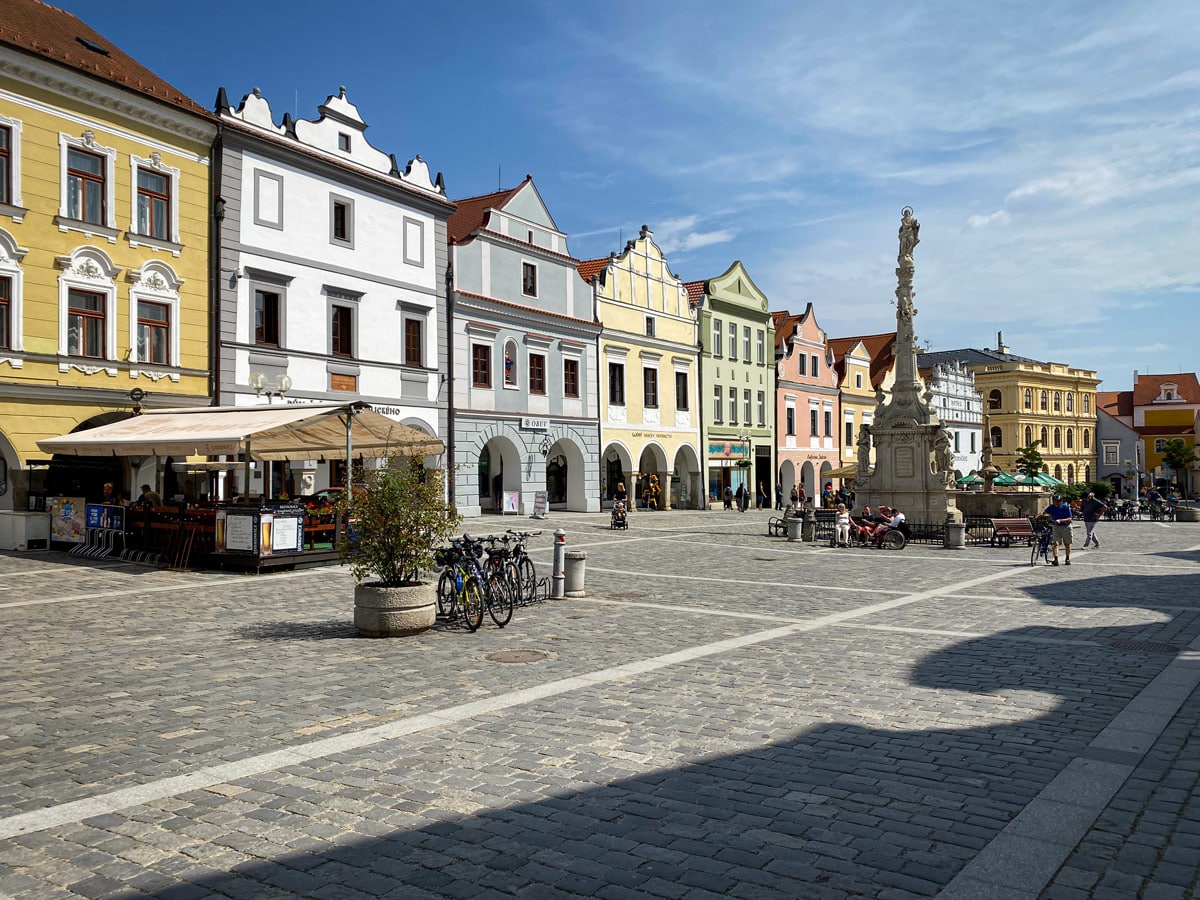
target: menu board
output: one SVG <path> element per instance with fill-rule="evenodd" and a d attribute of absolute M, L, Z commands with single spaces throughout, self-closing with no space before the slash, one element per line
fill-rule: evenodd
<path fill-rule="evenodd" d="M 47 510 L 51 516 L 51 525 L 50 540 L 56 542 L 81 543 L 85 536 L 85 497 L 49 497 L 47 501 Z"/>
<path fill-rule="evenodd" d="M 225 538 L 224 545 L 227 550 L 253 553 L 256 549 L 255 518 L 254 512 L 238 513 L 228 511 L 225 521 Z"/>

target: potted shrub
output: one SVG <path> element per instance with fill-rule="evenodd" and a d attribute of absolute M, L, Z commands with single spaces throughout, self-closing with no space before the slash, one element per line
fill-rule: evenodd
<path fill-rule="evenodd" d="M 354 622 L 361 635 L 380 637 L 410 635 L 432 627 L 436 619 L 436 584 L 421 580 L 422 572 L 433 567 L 435 550 L 451 536 L 461 519 L 445 500 L 441 471 L 424 469 L 418 462 L 396 458 L 383 468 L 362 471 L 357 477 L 352 491 L 343 491 L 335 502 L 348 526 L 338 542 L 339 555 L 356 579 Z"/>

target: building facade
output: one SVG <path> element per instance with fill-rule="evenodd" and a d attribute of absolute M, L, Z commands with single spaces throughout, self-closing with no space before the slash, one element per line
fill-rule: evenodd
<path fill-rule="evenodd" d="M 701 447 L 705 458 L 707 495 L 710 505 L 722 499 L 726 487 L 747 491 L 751 507 L 761 490 L 772 504 L 777 475 L 775 443 L 775 328 L 767 297 L 755 284 L 740 261 L 735 261 L 725 272 L 714 278 L 688 284 L 689 291 L 699 290 L 700 398 Z"/>
<path fill-rule="evenodd" d="M 981 468 L 983 414 L 981 397 L 976 389 L 972 372 L 959 359 L 918 370 L 929 391 L 931 407 L 950 434 L 955 477 L 960 478 Z"/>
<path fill-rule="evenodd" d="M 210 403 L 209 317 L 210 151 L 217 125 L 210 114 L 72 15 L 35 0 L 9 0 L 3 15 L 21 26 L 0 32 L 0 512 L 28 509 L 30 500 L 46 494 L 98 498 L 106 481 L 127 494 L 146 482 L 167 496 L 181 490 L 169 460 L 112 458 L 43 460 L 36 441 L 125 418 L 140 407 L 204 406 Z"/>
<path fill-rule="evenodd" d="M 600 491 L 604 504 L 610 504 L 618 485 L 624 484 L 631 497 L 644 504 L 650 484 L 658 485 L 658 508 L 703 508 L 705 495 L 699 440 L 699 413 L 697 405 L 698 364 L 695 311 L 683 282 L 672 273 L 649 228 L 643 225 L 638 238 L 627 242 L 622 254 L 580 263 L 580 274 L 592 285 L 599 322 L 604 326 L 599 341 L 601 467 Z"/>
<path fill-rule="evenodd" d="M 381 414 L 432 435 L 447 435 L 446 223 L 451 211 L 440 175 L 434 180 L 419 155 L 401 171 L 393 157 L 373 147 L 365 136 L 367 125 L 343 89 L 320 105 L 317 120 L 294 120 L 287 113 L 277 125 L 267 100 L 255 89 L 232 109 L 222 89 L 216 104 L 222 130 L 217 147 L 218 242 L 214 318 L 218 325 L 215 396 L 221 406 L 245 406 L 272 402 L 365 401 Z M 293 496 L 344 483 L 343 461 L 291 461 L 254 470 L 250 486 L 239 483 L 243 472 L 234 469 L 221 491 L 223 497 L 238 493 Z"/>
<path fill-rule="evenodd" d="M 1182 440 L 1189 447 L 1197 447 L 1197 430 L 1200 426 L 1200 381 L 1194 373 L 1142 374 L 1134 371 L 1132 390 L 1098 394 L 1097 401 L 1114 421 L 1106 425 L 1100 448 L 1102 473 L 1116 484 L 1123 474 L 1125 496 L 1134 496 L 1137 489 L 1152 485 L 1166 489 L 1179 475 L 1163 462 L 1164 445 L 1173 440 Z M 1137 435 L 1137 446 L 1127 451 L 1122 440 L 1120 465 L 1111 465 L 1105 462 L 1123 429 L 1128 429 Z M 1180 487 L 1190 488 L 1200 467 L 1199 462 L 1193 464 L 1188 474 L 1189 484 Z"/>
<path fill-rule="evenodd" d="M 1145 473 L 1143 451 L 1139 434 L 1133 426 L 1132 391 L 1098 391 L 1096 395 L 1097 419 L 1097 480 L 1109 481 L 1119 498 L 1137 498 L 1139 490 L 1150 482 L 1149 476 Z"/>
<path fill-rule="evenodd" d="M 772 314 L 775 329 L 776 389 L 776 439 L 779 481 L 786 502 L 793 487 L 803 486 L 807 498 L 816 496 L 829 471 L 839 467 L 839 425 L 842 415 L 837 378 L 826 332 L 819 328 L 811 302 L 800 316 L 778 311 Z M 863 363 L 863 372 L 869 370 L 869 363 Z"/>
<path fill-rule="evenodd" d="M 460 512 L 471 517 L 485 511 L 530 514 L 541 492 L 550 510 L 599 511 L 600 490 L 597 358 L 599 332 L 591 288 L 581 277 L 567 246 L 567 235 L 557 227 L 530 176 L 513 189 L 460 200 L 449 224 L 453 271 L 452 314 L 454 498 Z"/>
<path fill-rule="evenodd" d="M 877 406 L 891 388 L 894 381 L 894 352 L 896 332 L 831 339 L 829 343 L 839 387 L 839 396 L 842 418 L 839 435 L 840 471 L 854 471 L 857 466 L 857 443 L 862 427 L 872 425 Z M 875 450 L 872 444 L 870 459 L 874 464 Z"/>
<path fill-rule="evenodd" d="M 918 363 L 925 368 L 958 360 L 974 375 L 976 387 L 982 397 L 992 451 L 992 462 L 1004 472 L 1015 472 L 1019 449 L 1031 446 L 1036 440 L 1043 459 L 1043 471 L 1067 483 L 1092 480 L 1097 471 L 1095 439 L 1096 422 L 1095 391 L 1100 382 L 1095 372 L 1060 363 L 1036 361 L 1009 353 L 1000 334 L 996 349 L 963 349 L 922 354 Z"/>

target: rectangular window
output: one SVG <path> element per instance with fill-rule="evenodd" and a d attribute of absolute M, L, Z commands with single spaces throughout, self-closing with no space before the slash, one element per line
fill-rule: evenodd
<path fill-rule="evenodd" d="M 819 357 L 813 353 L 810 358 L 810 375 L 815 378 L 819 376 L 820 371 L 819 366 Z"/>
<path fill-rule="evenodd" d="M 280 346 L 280 294 L 273 292 L 257 290 L 255 294 L 255 343 L 263 345 Z"/>
<path fill-rule="evenodd" d="M 537 269 L 536 264 L 526 262 L 522 264 L 522 290 L 524 295 L 531 297 L 537 297 Z"/>
<path fill-rule="evenodd" d="M 579 398 L 579 361 L 575 359 L 564 359 L 563 366 L 563 391 L 565 397 L 575 398 Z"/>
<path fill-rule="evenodd" d="M 737 389 L 731 386 L 728 390 L 729 424 L 734 425 L 738 424 L 737 407 Z"/>
<path fill-rule="evenodd" d="M 13 194 L 11 181 L 12 177 L 12 148 L 11 131 L 9 127 L 0 125 L 0 203 L 11 203 Z"/>
<path fill-rule="evenodd" d="M 105 358 L 105 296 L 100 294 L 76 290 L 70 290 L 68 294 L 68 353 L 72 356 L 91 358 Z"/>
<path fill-rule="evenodd" d="M 715 423 L 723 423 L 723 392 L 721 386 L 714 386 L 714 414 L 713 418 Z"/>
<path fill-rule="evenodd" d="M 788 406 L 785 411 L 786 419 L 786 434 L 789 436 L 795 436 L 795 407 Z"/>
<path fill-rule="evenodd" d="M 643 368 L 644 406 L 647 408 L 657 408 L 659 404 L 658 395 L 658 382 L 657 378 L 658 374 L 657 369 L 651 368 Z"/>
<path fill-rule="evenodd" d="M 749 363 L 751 360 L 751 328 L 748 326 L 743 326 L 743 360 Z"/>
<path fill-rule="evenodd" d="M 67 201 L 68 217 L 78 220 L 100 225 L 106 222 L 105 200 L 106 190 L 106 164 L 103 157 L 70 148 L 67 155 Z"/>
<path fill-rule="evenodd" d="M 732 361 L 736 361 L 738 357 L 737 354 L 737 324 L 730 322 L 728 328 L 728 358 Z"/>
<path fill-rule="evenodd" d="M 826 410 L 824 413 L 824 435 L 827 437 L 832 437 L 832 410 Z"/>
<path fill-rule="evenodd" d="M 138 233 L 165 241 L 170 239 L 170 180 L 168 176 L 140 168 L 137 172 L 137 223 Z"/>
<path fill-rule="evenodd" d="M 12 349 L 12 279 L 0 277 L 0 349 Z"/>
<path fill-rule="evenodd" d="M 347 133 L 343 133 L 339 132 L 338 137 L 338 149 L 344 152 L 350 152 L 351 148 L 351 136 Z"/>
<path fill-rule="evenodd" d="M 1154 440 L 1154 452 L 1158 454 L 1164 453 L 1168 439 L 1163 438 L 1159 438 Z"/>
<path fill-rule="evenodd" d="M 685 372 L 675 372 L 675 407 L 677 411 L 687 411 L 689 408 L 689 393 L 688 374 Z"/>
<path fill-rule="evenodd" d="M 409 318 L 404 320 L 404 342 L 405 366 L 423 366 L 423 324 L 421 320 L 416 318 Z"/>
<path fill-rule="evenodd" d="M 353 206 L 350 201 L 334 198 L 331 201 L 330 223 L 331 231 L 331 240 L 344 244 L 353 244 Z"/>
<path fill-rule="evenodd" d="M 610 362 L 608 366 L 609 374 L 609 403 L 617 405 L 625 405 L 624 364 Z"/>
<path fill-rule="evenodd" d="M 138 348 L 137 352 L 139 361 L 163 365 L 170 365 L 170 309 L 165 305 L 138 300 L 137 306 L 137 332 Z"/>
<path fill-rule="evenodd" d="M 723 336 L 723 325 L 722 321 L 718 319 L 713 319 L 713 339 L 712 354 L 715 356 L 723 356 L 722 344 Z"/>
<path fill-rule="evenodd" d="M 652 316 L 645 316 L 645 335 L 651 337 L 655 337 L 655 318 Z"/>
<path fill-rule="evenodd" d="M 856 389 L 861 389 L 863 385 L 862 373 L 855 373 L 855 385 Z"/>
<path fill-rule="evenodd" d="M 819 436 L 819 412 L 817 408 L 813 407 L 810 410 L 810 436 L 815 437 Z"/>
<path fill-rule="evenodd" d="M 844 448 L 848 448 L 854 445 L 853 425 L 853 421 L 845 421 Z"/>
<path fill-rule="evenodd" d="M 529 354 L 529 392 L 535 394 L 545 394 L 546 390 L 545 377 L 546 359 L 544 355 L 536 354 Z"/>
<path fill-rule="evenodd" d="M 352 341 L 353 333 L 353 308 L 334 305 L 332 309 L 331 324 L 331 351 L 332 355 L 344 357 L 353 357 Z"/>
<path fill-rule="evenodd" d="M 474 387 L 487 388 L 492 387 L 490 355 L 491 347 L 484 344 L 472 344 L 472 383 Z"/>
<path fill-rule="evenodd" d="M 748 388 L 743 390 L 743 417 L 742 421 L 747 425 L 751 424 L 753 420 L 752 415 L 752 409 L 751 392 Z"/>
<path fill-rule="evenodd" d="M 970 432 L 970 440 L 969 444 L 970 448 L 970 452 L 973 453 L 976 451 L 976 435 L 974 432 Z"/>
<path fill-rule="evenodd" d="M 757 394 L 757 423 L 758 427 L 765 427 L 765 392 L 759 391 Z"/>
<path fill-rule="evenodd" d="M 1104 448 L 1104 461 L 1105 465 L 1117 465 L 1119 456 L 1119 445 L 1106 444 Z"/>
<path fill-rule="evenodd" d="M 798 369 L 798 374 L 802 376 L 807 375 L 807 358 L 806 354 L 801 353 L 797 355 Z"/>
<path fill-rule="evenodd" d="M 954 449 L 955 453 L 961 452 L 961 433 L 955 430 L 954 435 Z"/>
<path fill-rule="evenodd" d="M 765 364 L 765 330 L 759 329 L 756 336 L 757 346 L 757 361 L 759 365 Z"/>

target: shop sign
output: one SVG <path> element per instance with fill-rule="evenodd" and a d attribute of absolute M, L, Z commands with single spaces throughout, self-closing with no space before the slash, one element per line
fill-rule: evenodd
<path fill-rule="evenodd" d="M 736 441 L 732 442 L 714 443 L 710 442 L 708 446 L 708 455 L 711 457 L 716 457 L 727 458 L 748 456 L 748 447 L 744 442 Z"/>
<path fill-rule="evenodd" d="M 548 431 L 550 426 L 550 422 L 548 418 L 522 417 L 520 421 L 520 429 L 528 431 Z"/>

